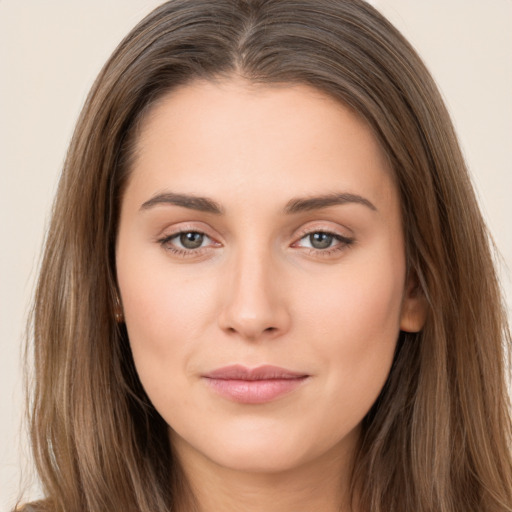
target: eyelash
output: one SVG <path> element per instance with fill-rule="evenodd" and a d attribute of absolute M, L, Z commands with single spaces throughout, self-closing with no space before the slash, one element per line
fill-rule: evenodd
<path fill-rule="evenodd" d="M 308 254 L 315 255 L 319 255 L 323 257 L 327 257 L 349 248 L 355 243 L 355 239 L 340 235 L 327 230 L 318 229 L 302 232 L 300 238 L 292 244 L 292 248 L 301 241 L 315 234 L 324 234 L 331 237 L 338 242 L 335 246 L 323 249 L 319 249 L 312 247 L 302 247 Z M 192 229 L 185 229 L 159 239 L 157 241 L 164 249 L 179 257 L 194 257 L 201 256 L 211 246 L 203 246 L 193 249 L 180 248 L 171 244 L 172 240 L 177 238 L 184 234 L 199 234 L 212 241 L 212 239 L 204 232 Z M 221 245 L 217 242 L 213 242 L 217 246 Z"/>
<path fill-rule="evenodd" d="M 334 246 L 323 249 L 319 249 L 312 247 L 303 247 L 303 249 L 307 251 L 307 253 L 315 256 L 328 257 L 345 250 L 349 248 L 354 244 L 355 240 L 354 238 L 346 237 L 330 231 L 321 229 L 316 229 L 302 232 L 297 242 L 294 242 L 294 246 L 301 241 L 315 234 L 323 234 L 331 237 L 338 242 Z"/>
<path fill-rule="evenodd" d="M 207 234 L 201 231 L 192 229 L 184 229 L 162 238 L 157 241 L 166 250 L 179 257 L 187 258 L 188 257 L 196 257 L 202 255 L 210 246 L 201 246 L 196 249 L 192 249 L 180 248 L 175 246 L 171 244 L 171 240 L 179 238 L 182 234 L 192 234 L 190 233 L 198 234 L 203 236 L 207 239 L 212 240 Z M 221 244 L 216 243 L 217 246 Z"/>

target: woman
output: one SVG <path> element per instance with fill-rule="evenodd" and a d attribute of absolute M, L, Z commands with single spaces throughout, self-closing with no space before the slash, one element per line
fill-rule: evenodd
<path fill-rule="evenodd" d="M 31 508 L 71 512 L 75 510 L 188 510 L 512 511 L 511 431 L 504 362 L 510 339 L 485 230 L 447 112 L 427 71 L 406 41 L 373 8 L 360 1 L 225 0 L 210 2 L 169 1 L 147 17 L 124 40 L 101 72 L 78 122 L 57 195 L 34 307 L 36 382 L 31 420 L 35 458 L 47 498 Z"/>

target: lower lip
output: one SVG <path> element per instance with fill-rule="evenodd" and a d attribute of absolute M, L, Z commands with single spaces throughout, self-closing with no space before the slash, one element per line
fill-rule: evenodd
<path fill-rule="evenodd" d="M 248 404 L 263 404 L 274 400 L 290 393 L 304 383 L 307 378 L 307 376 L 287 379 L 249 380 L 205 378 L 206 381 L 211 388 L 220 395 L 232 401 Z"/>

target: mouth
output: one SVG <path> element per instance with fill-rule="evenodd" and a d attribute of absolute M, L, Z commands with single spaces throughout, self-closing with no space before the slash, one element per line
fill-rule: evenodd
<path fill-rule="evenodd" d="M 296 372 L 276 366 L 266 365 L 254 368 L 248 368 L 241 365 L 233 365 L 217 369 L 202 376 L 203 379 L 212 390 L 227 399 L 235 402 L 247 404 L 261 404 L 270 402 L 290 393 L 299 387 L 309 378 L 308 374 Z"/>

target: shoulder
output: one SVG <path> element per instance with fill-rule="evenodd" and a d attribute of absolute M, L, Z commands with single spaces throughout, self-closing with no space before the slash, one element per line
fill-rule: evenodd
<path fill-rule="evenodd" d="M 18 504 L 12 512 L 53 512 L 53 508 L 47 499 L 23 504 Z"/>

